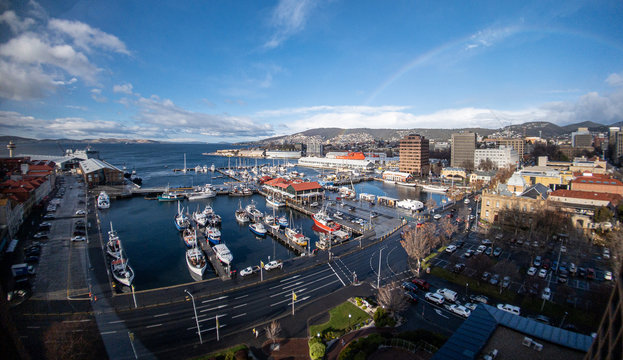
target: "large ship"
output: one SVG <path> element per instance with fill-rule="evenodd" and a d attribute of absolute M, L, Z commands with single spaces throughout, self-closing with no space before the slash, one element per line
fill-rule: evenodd
<path fill-rule="evenodd" d="M 340 225 L 334 222 L 329 216 L 324 209 L 320 209 L 316 214 L 312 215 L 312 219 L 313 219 L 316 226 L 325 231 L 332 232 L 340 229 Z"/>

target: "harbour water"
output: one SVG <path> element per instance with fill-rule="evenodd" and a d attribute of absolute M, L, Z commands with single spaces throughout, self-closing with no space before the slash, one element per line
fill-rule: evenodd
<path fill-rule="evenodd" d="M 102 235 L 105 240 L 111 221 L 123 244 L 126 254 L 135 271 L 134 283 L 137 290 L 142 290 L 194 281 L 185 263 L 185 246 L 173 223 L 174 216 L 177 211 L 177 202 L 160 202 L 139 197 L 113 200 L 109 209 L 101 211 Z M 137 175 L 142 178 L 144 187 L 168 186 L 174 187 L 198 185 L 209 183 L 216 185 L 231 181 L 228 177 L 217 177 L 218 173 L 173 172 L 174 168 L 182 168 L 185 153 L 187 168 L 213 164 L 217 167 L 234 167 L 239 161 L 248 166 L 254 166 L 257 160 L 207 156 L 201 154 L 234 146 L 225 144 L 98 144 L 95 148 L 103 159 L 118 167 L 136 170 Z M 233 214 L 240 205 L 244 207 L 253 200 L 259 210 L 272 214 L 273 210 L 266 206 L 263 196 L 233 197 L 222 195 L 214 198 L 195 201 L 184 200 L 181 205 L 190 212 L 204 208 L 207 203 L 222 217 L 221 233 L 223 242 L 228 246 L 234 257 L 234 268 L 239 270 L 251 265 L 259 265 L 260 261 L 266 262 L 270 259 L 287 259 L 297 256 L 269 236 L 259 238 L 251 232 L 247 224 L 239 224 Z M 358 193 L 369 193 L 403 199 L 408 198 L 426 201 L 430 196 L 440 205 L 443 195 L 425 193 L 412 188 L 388 184 L 378 181 L 369 181 L 353 185 Z M 313 222 L 308 216 L 281 208 L 275 213 L 292 218 L 295 227 L 311 238 L 311 249 L 319 236 L 312 230 Z M 17 154 L 61 154 L 61 146 L 48 144 L 22 144 L 18 149 Z M 312 168 L 293 168 L 312 179 L 319 174 Z M 84 148 L 81 144 L 62 144 L 66 148 Z M 273 160 L 257 159 L 258 166 L 265 163 L 273 164 Z M 203 279 L 215 276 L 209 267 Z"/>

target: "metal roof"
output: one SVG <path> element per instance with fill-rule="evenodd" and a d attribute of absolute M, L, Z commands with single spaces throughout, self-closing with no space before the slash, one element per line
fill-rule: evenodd
<path fill-rule="evenodd" d="M 503 326 L 534 338 L 536 338 L 565 347 L 585 352 L 588 351 L 593 341 L 592 337 L 541 323 L 537 321 L 509 313 L 488 305 L 479 304 L 469 317 L 434 355 L 433 360 L 440 359 L 461 360 L 476 359 L 498 326 Z"/>
<path fill-rule="evenodd" d="M 114 170 L 121 172 L 121 170 L 114 166 L 104 161 L 97 159 L 86 159 L 88 160 L 80 161 L 80 166 L 83 170 L 86 173 L 90 173 L 102 169 L 106 168 Z"/>

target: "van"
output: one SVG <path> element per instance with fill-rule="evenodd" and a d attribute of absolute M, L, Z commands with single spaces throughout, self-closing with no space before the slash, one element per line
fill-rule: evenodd
<path fill-rule="evenodd" d="M 508 312 L 515 315 L 520 315 L 520 307 L 511 305 L 509 304 L 498 304 L 497 307 L 500 310 Z"/>
<path fill-rule="evenodd" d="M 437 290 L 437 294 L 438 293 L 443 296 L 444 296 L 445 299 L 452 302 L 455 302 L 457 298 L 457 293 L 454 291 L 444 288 L 445 289 L 441 289 Z"/>

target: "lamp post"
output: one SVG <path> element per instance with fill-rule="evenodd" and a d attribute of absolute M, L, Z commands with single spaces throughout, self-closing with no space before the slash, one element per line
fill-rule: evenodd
<path fill-rule="evenodd" d="M 351 326 L 351 315 L 349 312 L 348 316 L 349 320 L 349 330 Z"/>
<path fill-rule="evenodd" d="M 202 338 L 200 329 L 197 315 L 195 302 L 194 300 L 194 296 L 186 289 L 183 291 L 185 292 L 190 296 L 192 300 L 195 317 L 197 327 L 197 331 L 199 336 L 200 342 L 201 345 L 202 343 Z"/>
<path fill-rule="evenodd" d="M 380 281 L 381 263 L 382 258 L 381 256 L 383 248 L 381 248 L 379 252 L 379 262 L 377 278 L 377 289 L 379 289 L 380 285 Z"/>
<path fill-rule="evenodd" d="M 560 327 L 562 328 L 563 325 L 567 315 L 568 315 L 568 311 L 567 313 L 566 311 L 561 322 Z"/>

